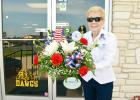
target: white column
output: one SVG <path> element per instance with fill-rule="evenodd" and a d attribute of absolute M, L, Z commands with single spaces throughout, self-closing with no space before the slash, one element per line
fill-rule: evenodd
<path fill-rule="evenodd" d="M 0 76 L 0 100 L 2 100 L 2 93 L 1 82 L 1 74 Z"/>
<path fill-rule="evenodd" d="M 55 30 L 56 28 L 56 9 L 57 3 L 56 5 L 56 0 L 52 0 L 52 30 Z"/>
<path fill-rule="evenodd" d="M 52 26 L 52 20 L 51 22 L 52 19 L 52 15 L 51 17 L 52 13 L 52 10 L 51 12 L 52 8 L 52 0 L 47 0 L 47 14 L 46 12 L 47 16 L 47 27 L 50 31 Z"/>
<path fill-rule="evenodd" d="M 0 61 L 2 59 L 3 55 L 2 54 L 2 14 L 1 16 L 2 11 L 1 7 L 0 8 Z M 2 68 L 3 66 L 2 65 L 4 64 L 0 63 L 0 100 L 2 100 Z M 0 6 L 1 6 L 1 0 L 0 1 Z M 2 62 L 3 61 L 1 61 L 1 62 Z"/>
<path fill-rule="evenodd" d="M 112 11 L 111 13 L 112 7 L 112 0 L 109 0 L 105 1 L 105 23 L 104 27 L 106 31 L 111 31 L 111 27 L 112 15 Z"/>

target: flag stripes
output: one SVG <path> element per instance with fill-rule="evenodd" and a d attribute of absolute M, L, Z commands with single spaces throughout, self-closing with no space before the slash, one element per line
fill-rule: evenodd
<path fill-rule="evenodd" d="M 63 29 L 59 29 L 61 28 L 55 30 L 54 39 L 55 40 L 58 42 L 60 42 L 64 40 L 66 38 L 61 34 L 63 33 Z"/>

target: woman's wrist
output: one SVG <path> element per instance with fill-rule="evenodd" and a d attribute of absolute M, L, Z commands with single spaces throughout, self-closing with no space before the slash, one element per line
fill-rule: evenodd
<path fill-rule="evenodd" d="M 96 65 L 94 63 L 91 71 L 94 73 L 95 73 L 96 67 Z"/>

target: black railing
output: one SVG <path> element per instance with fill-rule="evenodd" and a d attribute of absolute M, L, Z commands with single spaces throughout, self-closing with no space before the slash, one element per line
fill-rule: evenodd
<path fill-rule="evenodd" d="M 34 53 L 33 49 L 31 50 L 19 50 L 11 53 L 5 56 L 4 57 L 4 67 L 5 77 L 9 77 L 14 75 L 14 76 L 18 74 L 16 73 L 18 73 L 20 69 L 24 67 L 24 69 L 28 69 L 28 67 L 31 67 L 32 72 L 33 74 L 33 65 L 32 67 L 33 62 L 33 57 Z"/>

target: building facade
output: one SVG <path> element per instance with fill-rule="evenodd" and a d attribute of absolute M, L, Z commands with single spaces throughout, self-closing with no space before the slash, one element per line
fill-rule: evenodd
<path fill-rule="evenodd" d="M 140 51 L 139 53 L 140 47 L 140 24 L 140 1 L 138 0 L 113 0 L 112 7 L 113 7 L 112 10 L 112 32 L 116 35 L 118 39 L 119 57 L 118 64 L 114 66 L 115 72 L 116 70 L 117 80 L 115 84 L 114 93 L 113 98 L 114 96 L 114 100 L 129 100 L 134 96 L 139 96 L 140 94 L 140 80 L 139 76 L 140 72 Z"/>
<path fill-rule="evenodd" d="M 106 27 L 107 30 L 113 32 L 116 36 L 118 40 L 118 54 L 116 58 L 116 62 L 113 66 L 117 79 L 114 83 L 113 100 L 131 100 L 135 96 L 140 96 L 140 38 L 140 0 L 104 0 L 106 1 L 100 0 L 94 0 L 93 4 L 100 5 L 106 9 L 106 20 L 107 18 Z M 47 88 L 38 88 L 37 90 L 29 87 L 31 89 L 19 88 L 15 90 L 15 85 L 16 75 L 16 71 L 9 69 L 9 65 L 20 66 L 16 69 L 25 69 L 32 64 L 32 57 L 27 54 L 32 54 L 25 52 L 28 56 L 21 58 L 18 56 L 15 58 L 10 60 L 15 61 L 19 64 L 14 65 L 13 63 L 8 64 L 4 62 L 9 60 L 4 58 L 7 53 L 8 52 L 4 52 L 7 48 L 11 47 L 14 51 L 16 47 L 28 50 L 28 49 L 32 51 L 31 43 L 32 39 L 23 39 L 24 36 L 17 33 L 15 35 L 15 31 L 6 27 L 8 27 L 7 22 L 12 18 L 8 14 L 11 10 L 16 9 L 16 12 L 22 12 L 20 8 L 25 6 L 18 6 L 19 8 L 18 10 L 9 0 L 5 0 L 6 2 L 3 0 L 1 0 L 2 9 L 1 10 L 2 15 L 0 17 L 1 26 L 0 29 L 1 38 L 0 43 L 0 58 L 3 63 L 0 64 L 0 100 L 25 100 L 23 99 L 30 100 L 71 100 L 69 99 L 78 100 L 83 100 L 83 96 L 81 88 L 77 90 L 69 90 L 65 89 L 62 85 L 62 80 L 57 80 L 54 85 L 49 77 L 45 78 L 41 82 L 41 86 L 45 87 L 45 83 Z M 39 35 L 39 33 L 33 33 L 32 29 L 36 30 L 39 28 L 44 31 L 37 31 L 39 32 L 43 32 L 44 36 L 46 36 L 45 28 L 48 27 L 51 29 L 56 29 L 53 23 L 65 23 L 65 22 L 70 24 L 75 22 L 69 23 L 71 19 L 67 19 L 63 20 L 66 16 L 70 17 L 71 14 L 79 19 L 81 15 L 75 16 L 74 10 L 67 10 L 71 13 L 65 14 L 65 10 L 70 8 L 69 3 L 74 6 L 73 0 L 69 0 L 73 2 L 69 2 L 68 0 L 51 0 L 45 1 L 42 0 L 41 6 L 34 4 L 38 2 L 31 3 L 31 2 L 26 5 L 31 8 L 32 8 L 32 12 L 30 8 L 27 13 L 38 13 L 35 11 L 43 12 L 39 14 L 44 14 L 44 12 L 47 12 L 46 16 L 40 17 L 40 22 L 43 18 L 43 22 L 45 23 L 46 27 L 43 26 L 44 24 L 29 23 L 22 23 L 22 30 L 24 30 L 22 33 L 26 33 L 25 36 L 34 35 Z M 84 0 L 78 0 L 74 3 L 84 8 L 85 5 L 79 5 Z M 79 26 L 85 22 L 81 21 L 83 23 L 77 23 L 75 30 Z M 93 0 L 91 0 L 85 2 L 87 6 Z M 58 13 L 61 15 L 57 15 L 57 10 L 51 7 L 55 7 L 59 9 Z M 8 45 L 8 47 L 2 43 L 7 43 L 12 44 L 12 46 Z M 31 20 L 33 22 L 37 19 L 33 20 L 33 21 L 28 16 L 24 18 L 29 18 L 28 22 Z M 16 32 L 20 32 L 20 30 L 16 30 L 17 25 L 15 28 Z M 35 91 L 39 91 L 43 94 L 39 94 Z M 37 26 L 40 24 L 42 24 L 41 28 Z M 13 6 L 7 5 L 9 1 L 9 3 Z M 10 32 L 13 32 L 14 35 L 11 35 Z M 85 11 L 80 10 L 83 14 Z M 51 16 L 56 17 L 56 19 L 51 17 Z M 44 11 L 39 10 L 43 8 Z M 22 17 L 18 17 L 24 19 L 23 15 Z M 16 23 L 16 19 L 11 19 L 14 20 Z M 44 2 L 48 4 L 46 6 Z M 57 5 L 59 2 L 59 8 Z M 44 10 L 45 7 L 48 10 Z M 27 26 L 31 24 L 33 26 Z M 33 69 L 30 66 L 29 69 Z M 8 24 L 11 25 L 10 21 Z M 86 9 L 90 7 L 89 5 Z M 28 30 L 26 32 L 24 29 Z M 16 1 L 14 0 L 11 2 Z M 67 9 L 66 4 L 68 7 Z M 25 2 L 20 2 L 23 3 Z M 9 31 L 6 30 L 11 30 Z M 58 22 L 57 21 L 58 18 Z"/>

